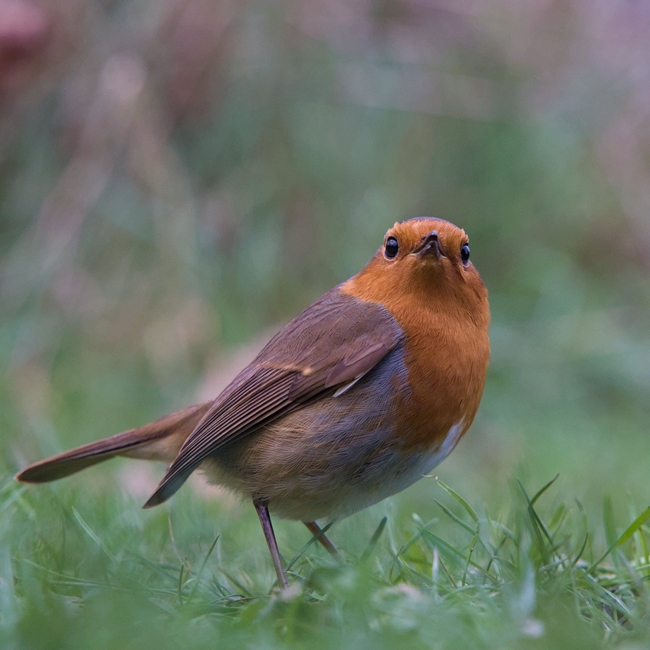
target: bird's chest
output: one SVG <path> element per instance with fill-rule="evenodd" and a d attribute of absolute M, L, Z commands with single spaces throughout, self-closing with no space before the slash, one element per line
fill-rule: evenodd
<path fill-rule="evenodd" d="M 479 332 L 463 332 L 447 326 L 443 328 L 434 323 L 427 327 L 420 327 L 416 334 L 407 338 L 404 348 L 405 366 L 408 372 L 408 392 L 402 394 L 397 405 L 399 435 L 404 447 L 426 451 L 447 450 L 443 457 L 451 451 L 470 425 L 477 411 L 483 389 L 487 364 L 487 356 L 482 350 L 484 342 Z"/>

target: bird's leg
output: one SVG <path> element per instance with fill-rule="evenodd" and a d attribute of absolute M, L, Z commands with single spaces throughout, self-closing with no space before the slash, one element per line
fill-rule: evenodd
<path fill-rule="evenodd" d="M 315 521 L 303 522 L 308 529 L 317 540 L 330 554 L 340 560 L 342 559 L 340 554 L 336 548 L 323 531 Z"/>
<path fill-rule="evenodd" d="M 266 541 L 273 561 L 277 576 L 281 589 L 286 589 L 288 585 L 282 561 L 273 529 L 267 504 L 265 502 L 253 500 L 253 503 L 259 517 Z"/>

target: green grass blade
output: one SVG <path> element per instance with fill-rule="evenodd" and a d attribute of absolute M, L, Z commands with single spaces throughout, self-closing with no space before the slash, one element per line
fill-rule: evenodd
<path fill-rule="evenodd" d="M 481 566 L 477 563 L 471 560 L 471 552 L 469 557 L 447 542 L 433 533 L 426 530 L 422 532 L 422 536 L 432 547 L 437 546 L 441 552 L 445 552 L 447 556 L 462 560 L 464 566 L 467 561 L 474 568 L 476 569 L 492 581 L 496 579 L 491 575 Z"/>
<path fill-rule="evenodd" d="M 546 484 L 534 495 L 530 501 L 530 505 L 534 505 L 538 499 L 542 496 L 559 477 L 559 473 Z"/>
<path fill-rule="evenodd" d="M 479 518 L 475 511 L 463 497 L 443 482 L 436 477 L 436 481 L 441 488 L 442 488 L 460 504 L 466 511 L 473 520 L 478 523 L 479 522 Z"/>
<path fill-rule="evenodd" d="M 386 516 L 384 516 L 374 532 L 368 545 L 364 551 L 361 556 L 360 561 L 362 563 L 366 562 L 369 557 L 376 546 L 386 526 L 388 519 Z"/>
<path fill-rule="evenodd" d="M 284 570 L 288 572 L 312 544 L 314 543 L 331 528 L 334 522 L 330 522 L 319 531 L 319 532 L 312 536 L 309 540 L 294 556 Z"/>
<path fill-rule="evenodd" d="M 650 518 L 650 506 L 643 511 L 613 543 L 612 542 L 606 551 L 597 561 L 593 563 L 589 569 L 590 573 L 615 549 L 621 546 L 633 536 Z"/>
<path fill-rule="evenodd" d="M 183 581 L 185 569 L 185 563 L 181 563 L 177 586 L 177 595 L 180 606 L 183 606 L 182 592 L 184 581 Z"/>
<path fill-rule="evenodd" d="M 437 500 L 434 499 L 434 501 L 450 518 L 467 531 L 473 535 L 476 533 L 477 528 L 471 526 L 465 522 L 456 515 L 448 508 L 443 504 Z"/>
<path fill-rule="evenodd" d="M 534 507 L 533 502 L 529 497 L 521 481 L 517 478 L 517 482 L 528 504 L 527 511 L 529 517 L 538 543 L 539 552 L 542 557 L 544 566 L 549 563 L 549 551 L 542 535 L 542 532 L 552 547 L 554 544 L 552 537 L 539 516 Z M 549 482 L 540 490 L 536 493 L 535 498 L 538 498 L 547 488 L 553 482 Z"/>
<path fill-rule="evenodd" d="M 202 574 L 209 559 L 218 541 L 220 536 L 217 535 L 211 545 L 199 569 L 195 578 L 195 583 L 191 592 L 187 600 L 187 603 L 191 602 L 198 588 Z"/>
<path fill-rule="evenodd" d="M 79 524 L 86 533 L 117 566 L 119 562 L 101 539 L 84 519 L 76 509 L 72 506 L 73 515 Z"/>

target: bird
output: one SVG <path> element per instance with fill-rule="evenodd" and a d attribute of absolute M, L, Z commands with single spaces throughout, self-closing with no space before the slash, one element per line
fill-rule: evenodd
<path fill-rule="evenodd" d="M 490 355 L 489 329 L 490 315 L 487 290 L 470 257 L 469 239 L 464 230 L 441 218 L 417 217 L 393 224 L 369 263 L 358 274 L 331 289 L 283 327 L 214 400 L 189 407 L 138 428 L 64 452 L 28 466 L 15 476 L 19 482 L 40 483 L 59 479 L 116 456 L 168 462 L 166 473 L 144 509 L 166 502 L 197 469 L 211 482 L 224 487 L 253 503 L 262 527 L 281 590 L 289 586 L 270 516 L 303 521 L 314 537 L 334 556 L 338 552 L 318 522 L 324 520 L 337 521 L 401 491 L 423 477 L 449 455 L 472 424 L 481 401 Z"/>

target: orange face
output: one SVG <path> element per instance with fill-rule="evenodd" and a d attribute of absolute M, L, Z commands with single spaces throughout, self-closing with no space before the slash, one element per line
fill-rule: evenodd
<path fill-rule="evenodd" d="M 464 231 L 447 221 L 426 217 L 422 217 L 395 224 L 386 234 L 383 244 L 371 261 L 357 276 L 344 285 L 343 290 L 364 299 L 384 304 L 388 307 L 407 297 L 414 298 L 418 297 L 426 301 L 438 296 L 452 303 L 458 302 L 470 310 L 477 309 L 481 310 L 487 298 L 487 292 L 478 272 L 470 260 L 469 239 Z M 447 306 L 453 310 L 453 303 Z"/>

